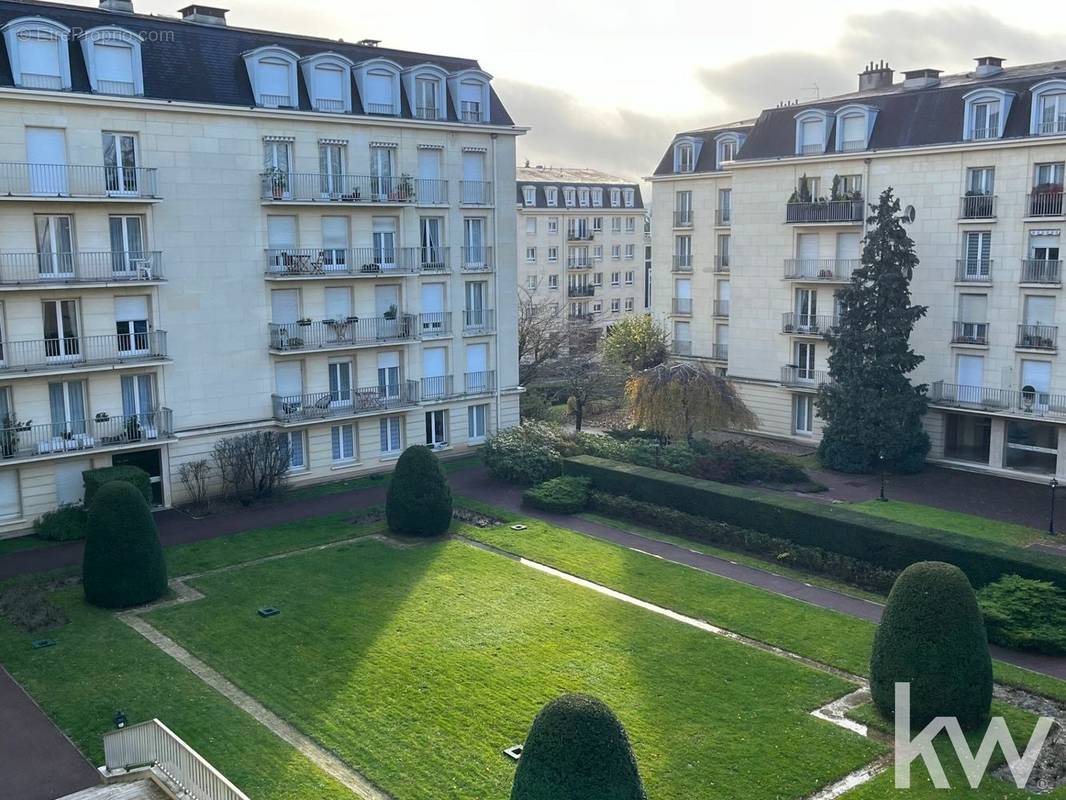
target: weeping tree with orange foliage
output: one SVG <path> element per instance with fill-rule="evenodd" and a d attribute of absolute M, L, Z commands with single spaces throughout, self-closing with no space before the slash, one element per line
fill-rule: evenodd
<path fill-rule="evenodd" d="M 627 381 L 625 391 L 633 423 L 641 428 L 658 433 L 664 439 L 692 441 L 695 433 L 716 429 L 749 429 L 755 426 L 757 420 L 727 380 L 715 374 L 703 364 L 685 361 L 662 364 L 639 372 Z"/>

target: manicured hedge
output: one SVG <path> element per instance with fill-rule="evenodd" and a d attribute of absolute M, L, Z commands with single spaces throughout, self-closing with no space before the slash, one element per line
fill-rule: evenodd
<path fill-rule="evenodd" d="M 89 508 L 98 490 L 105 484 L 112 481 L 120 481 L 132 484 L 141 494 L 150 506 L 152 501 L 152 495 L 149 474 L 138 467 L 127 465 L 115 466 L 86 470 L 82 473 L 84 489 L 84 507 Z"/>
<path fill-rule="evenodd" d="M 33 526 L 34 533 L 40 538 L 51 541 L 67 541 L 84 539 L 86 535 L 87 519 L 87 510 L 81 506 L 71 505 L 66 505 L 42 515 L 34 521 Z"/>
<path fill-rule="evenodd" d="M 983 586 L 1008 573 L 1051 582 L 1066 589 L 1066 568 L 1058 558 L 994 542 L 971 538 L 939 530 L 875 518 L 861 513 L 784 496 L 779 496 L 588 456 L 580 456 L 564 460 L 565 474 L 590 478 L 595 489 L 673 508 L 852 557 L 897 571 L 919 561 L 942 561 L 957 565 L 975 586 Z"/>
<path fill-rule="evenodd" d="M 523 493 L 523 504 L 530 507 L 554 513 L 565 514 L 574 514 L 584 510 L 588 502 L 590 483 L 587 479 L 571 477 L 559 477 L 543 482 Z"/>

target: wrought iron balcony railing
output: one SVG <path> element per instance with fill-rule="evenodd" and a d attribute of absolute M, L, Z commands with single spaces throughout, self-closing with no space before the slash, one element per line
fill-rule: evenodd
<path fill-rule="evenodd" d="M 88 252 L 80 251 L 67 253 L 0 253 L 0 285 L 71 283 L 158 281 L 165 279 L 161 251 L 116 251 Z"/>
<path fill-rule="evenodd" d="M 831 382 L 828 372 L 794 365 L 787 365 L 782 367 L 781 374 L 781 384 L 788 386 L 807 388 L 815 388 L 823 384 Z"/>
<path fill-rule="evenodd" d="M 493 204 L 493 186 L 491 182 L 462 180 L 460 183 L 460 202 L 464 205 L 471 205 L 488 206 Z"/>
<path fill-rule="evenodd" d="M 1066 395 L 1040 391 L 1032 387 L 1024 387 L 1018 390 L 960 384 L 938 381 L 931 383 L 927 396 L 933 405 L 984 411 L 992 413 L 1005 413 L 1028 417 L 1066 417 Z"/>
<path fill-rule="evenodd" d="M 354 388 L 336 391 L 296 395 L 272 395 L 274 419 L 283 422 L 296 422 L 379 413 L 416 405 L 418 401 L 418 382 L 411 380 L 406 380 L 398 383 L 364 388 Z"/>
<path fill-rule="evenodd" d="M 34 164 L 18 162 L 0 162 L 0 196 L 43 197 L 158 199 L 157 172 L 155 168 L 53 164 Z"/>
<path fill-rule="evenodd" d="M 983 219 L 995 217 L 996 196 L 989 194 L 968 194 L 960 198 L 960 219 Z"/>
<path fill-rule="evenodd" d="M 986 323 L 953 321 L 952 343 L 958 344 L 985 345 L 989 344 L 989 324 Z"/>
<path fill-rule="evenodd" d="M 817 200 L 809 202 L 786 202 L 786 223 L 859 223 L 863 222 L 864 204 L 862 198 L 853 200 Z"/>
<path fill-rule="evenodd" d="M 495 328 L 495 321 L 494 310 L 490 309 L 465 309 L 463 312 L 463 325 L 465 333 L 485 333 L 492 332 Z"/>
<path fill-rule="evenodd" d="M 1057 326 L 1037 324 L 1019 324 L 1016 346 L 1023 349 L 1030 349 L 1052 351 L 1057 350 Z"/>
<path fill-rule="evenodd" d="M 418 202 L 418 182 L 410 176 L 375 176 L 319 173 L 288 172 L 272 170 L 260 174 L 262 200 L 276 201 L 357 203 L 366 204 L 405 204 Z"/>
<path fill-rule="evenodd" d="M 281 324 L 272 322 L 268 326 L 268 343 L 271 350 L 282 352 L 293 352 L 340 348 L 355 346 L 371 346 L 400 341 L 414 340 L 417 336 L 416 316 L 409 314 L 398 314 L 394 316 L 362 318 L 353 316 L 342 319 L 314 321 L 308 320 Z"/>
<path fill-rule="evenodd" d="M 96 414 L 94 418 L 41 424 L 27 423 L 0 429 L 0 453 L 5 459 L 54 456 L 75 452 L 97 450 L 168 439 L 173 436 L 172 410 L 162 407 L 145 413 L 125 415 Z"/>
<path fill-rule="evenodd" d="M 991 282 L 993 261 L 989 259 L 957 259 L 956 282 L 986 283 Z"/>
<path fill-rule="evenodd" d="M 156 330 L 137 333 L 85 336 L 75 336 L 34 340 L 0 342 L 0 374 L 74 370 L 84 367 L 160 360 L 167 357 L 166 331 Z"/>
<path fill-rule="evenodd" d="M 1061 283 L 1061 260 L 1031 259 L 1023 259 L 1020 282 L 1027 283 L 1057 285 Z"/>
<path fill-rule="evenodd" d="M 812 336 L 822 336 L 835 330 L 839 323 L 839 319 L 834 315 L 818 315 L 790 312 L 785 312 L 782 317 L 782 332 L 788 334 Z"/>
<path fill-rule="evenodd" d="M 822 258 L 804 259 L 784 259 L 784 278 L 790 280 L 846 282 L 850 280 L 852 272 L 861 265 L 861 261 L 857 259 Z"/>

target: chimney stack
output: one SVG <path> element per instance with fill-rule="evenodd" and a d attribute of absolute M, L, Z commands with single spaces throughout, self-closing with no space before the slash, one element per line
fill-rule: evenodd
<path fill-rule="evenodd" d="M 1003 58 L 991 56 L 985 56 L 976 58 L 977 66 L 975 72 L 976 77 L 981 78 L 990 77 L 1003 72 Z"/>
<path fill-rule="evenodd" d="M 870 62 L 863 72 L 859 73 L 859 92 L 866 92 L 884 88 L 891 86 L 893 82 L 894 70 L 883 60 L 878 63 Z"/>
<path fill-rule="evenodd" d="M 915 89 L 924 88 L 937 85 L 940 81 L 940 75 L 943 70 L 928 68 L 923 68 L 904 72 L 904 80 L 903 85 L 905 89 Z"/>
<path fill-rule="evenodd" d="M 227 26 L 226 15 L 229 9 L 224 9 L 199 5 L 191 5 L 178 10 L 184 21 L 209 25 L 222 26 Z"/>
<path fill-rule="evenodd" d="M 132 0 L 99 0 L 99 6 L 100 10 L 124 13 L 134 13 Z"/>

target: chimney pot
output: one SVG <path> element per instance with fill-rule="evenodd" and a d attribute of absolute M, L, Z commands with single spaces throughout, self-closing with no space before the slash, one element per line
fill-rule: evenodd
<path fill-rule="evenodd" d="M 975 75 L 980 78 L 989 77 L 1003 72 L 1003 58 L 991 56 L 985 56 L 976 58 L 977 66 L 975 71 Z"/>
<path fill-rule="evenodd" d="M 940 82 L 940 75 L 942 70 L 930 68 L 922 68 L 904 72 L 904 79 L 903 86 L 907 89 L 915 89 L 924 88 L 936 85 Z"/>
<path fill-rule="evenodd" d="M 859 92 L 865 92 L 880 89 L 891 86 L 893 82 L 894 70 L 883 60 L 878 63 L 871 61 L 863 72 L 859 73 Z"/>
<path fill-rule="evenodd" d="M 226 17 L 228 9 L 198 5 L 190 5 L 179 10 L 183 20 L 203 24 L 219 26 L 227 26 Z"/>
<path fill-rule="evenodd" d="M 99 0 L 99 9 L 113 12 L 128 13 L 134 13 L 133 3 L 132 0 Z"/>

